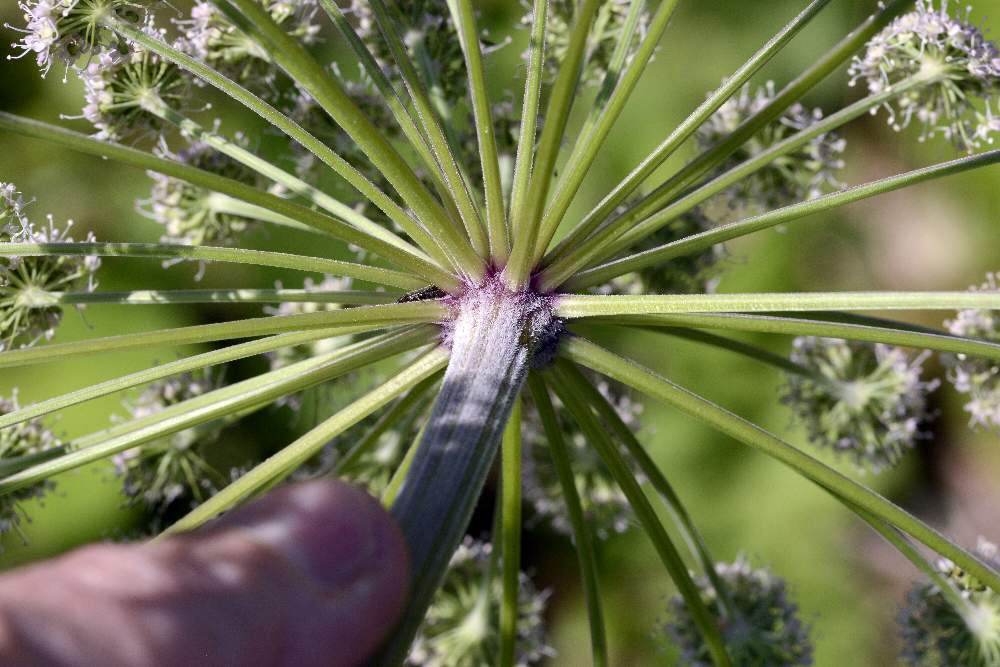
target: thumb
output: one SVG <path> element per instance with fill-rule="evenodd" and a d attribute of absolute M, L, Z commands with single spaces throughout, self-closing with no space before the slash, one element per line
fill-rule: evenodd
<path fill-rule="evenodd" d="M 280 489 L 212 524 L 208 530 L 149 545 L 101 545 L 84 548 L 52 561 L 0 577 L 0 664 L 140 666 L 158 665 L 325 666 L 345 667 L 357 664 L 376 648 L 397 619 L 404 602 L 408 577 L 405 546 L 397 525 L 376 501 L 359 489 L 340 483 L 323 481 Z"/>

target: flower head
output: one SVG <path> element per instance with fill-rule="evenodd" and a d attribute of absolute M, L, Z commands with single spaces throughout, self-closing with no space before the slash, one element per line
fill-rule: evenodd
<path fill-rule="evenodd" d="M 876 472 L 895 466 L 921 435 L 920 427 L 928 418 L 927 395 L 937 387 L 938 382 L 921 380 L 922 364 L 927 355 L 910 356 L 902 350 L 891 346 L 813 337 L 799 337 L 794 342 L 791 360 L 805 369 L 802 374 L 789 374 L 783 400 L 806 426 L 811 440 L 816 444 L 850 456 L 858 467 Z"/>
<path fill-rule="evenodd" d="M 1000 51 L 979 29 L 968 22 L 968 16 L 961 20 L 950 15 L 948 0 L 941 0 L 939 8 L 932 0 L 917 0 L 916 10 L 899 17 L 869 42 L 864 55 L 855 57 L 850 70 L 852 81 L 863 80 L 871 93 L 878 93 L 914 77 L 923 77 L 927 81 L 884 105 L 889 113 L 889 123 L 898 131 L 916 120 L 923 128 L 921 139 L 941 134 L 962 149 L 971 151 L 1000 129 L 1000 123 L 992 106 L 1000 79 Z M 977 109 L 975 101 L 985 102 L 985 109 Z"/>
<path fill-rule="evenodd" d="M 188 19 L 176 22 L 184 34 L 180 43 L 182 49 L 254 92 L 261 94 L 276 93 L 275 83 L 280 72 L 269 52 L 231 23 L 213 3 L 202 0 L 197 0 Z M 272 19 L 290 35 L 307 44 L 315 42 L 321 29 L 314 21 L 317 7 L 316 0 L 257 0 L 269 13 Z"/>
<path fill-rule="evenodd" d="M 22 33 L 22 38 L 14 46 L 22 51 L 18 57 L 33 53 L 44 77 L 48 72 L 54 61 L 59 60 L 69 65 L 83 57 L 95 55 L 114 45 L 118 41 L 105 22 L 111 16 L 133 21 L 137 19 L 137 10 L 141 8 L 135 1 L 125 0 L 22 0 L 17 4 L 24 13 L 26 24 L 24 29 L 8 26 Z"/>
<path fill-rule="evenodd" d="M 628 15 L 633 4 L 630 0 L 610 0 L 601 3 L 593 20 L 588 45 L 587 57 L 581 79 L 585 85 L 598 86 L 604 81 L 614 53 L 618 48 L 624 36 Z M 562 66 L 568 51 L 580 4 L 574 0 L 554 0 L 550 5 L 548 17 L 546 51 L 546 71 L 550 80 L 554 80 Z M 630 49 L 645 35 L 649 21 L 649 10 L 643 10 L 639 15 L 637 28 Z M 529 13 L 521 22 L 529 25 L 532 18 Z"/>
<path fill-rule="evenodd" d="M 970 414 L 972 425 L 1000 430 L 1000 365 L 994 360 L 960 354 L 950 358 L 951 366 L 949 379 L 958 391 L 969 396 L 965 408 Z M 1000 342 L 1000 311 L 971 309 L 958 312 L 956 318 L 945 323 L 949 330 L 954 335 Z M 1000 274 L 991 274 L 980 289 L 997 291 Z"/>
<path fill-rule="evenodd" d="M 958 592 L 965 603 L 964 609 L 957 609 L 937 585 L 930 583 L 917 584 L 907 595 L 907 604 L 900 617 L 904 645 L 903 658 L 907 664 L 917 667 L 935 667 L 939 665 L 960 665 L 964 667 L 992 667 L 1000 663 L 1000 595 L 948 560 L 943 558 L 938 564 L 938 569 Z M 975 551 L 979 558 L 1000 572 L 1000 555 L 995 545 L 981 538 Z"/>
<path fill-rule="evenodd" d="M 154 182 L 149 201 L 142 202 L 144 213 L 164 227 L 163 242 L 196 245 L 225 245 L 234 243 L 252 224 L 253 220 L 246 217 L 243 206 L 228 197 L 162 174 L 149 172 Z M 251 185 L 258 183 L 257 174 L 246 167 L 204 143 L 196 142 L 175 155 L 163 150 L 168 158 Z"/>
<path fill-rule="evenodd" d="M 452 104 L 465 100 L 468 87 L 461 45 L 447 3 L 434 0 L 410 0 L 404 3 L 389 3 L 397 18 L 396 30 L 412 61 L 428 69 L 424 74 L 430 82 L 430 86 L 439 90 L 442 98 Z M 383 38 L 379 24 L 367 0 L 352 0 L 350 10 L 357 19 L 357 30 L 382 69 L 391 76 L 398 77 L 399 73 L 391 50 Z"/>
<path fill-rule="evenodd" d="M 842 156 L 847 143 L 835 133 L 825 133 L 815 138 L 802 147 L 772 162 L 732 187 L 715 204 L 724 203 L 728 210 L 706 212 L 709 218 L 721 223 L 732 217 L 744 217 L 820 196 L 827 190 L 841 186 L 836 175 L 844 166 Z M 707 150 L 726 138 L 745 121 L 768 105 L 775 97 L 773 81 L 753 92 L 747 85 L 738 94 L 726 101 L 696 133 L 696 140 L 702 150 Z M 777 120 L 769 124 L 732 155 L 720 169 L 724 171 L 740 164 L 821 120 L 823 115 L 820 109 L 809 109 L 796 102 Z"/>
<path fill-rule="evenodd" d="M 43 256 L 11 257 L 0 259 L 0 350 L 31 346 L 42 339 L 51 339 L 64 313 L 56 293 L 80 289 L 91 291 L 96 287 L 95 274 L 100 265 L 98 257 L 82 257 L 47 255 Z M 27 223 L 22 217 L 19 221 L 27 225 L 19 230 L 8 224 L 7 230 L 0 226 L 0 242 L 58 243 L 73 242 L 69 232 L 72 222 L 59 229 L 50 216 L 47 227 L 37 228 Z M 91 233 L 85 240 L 94 240 Z"/>
<path fill-rule="evenodd" d="M 62 442 L 53 432 L 44 426 L 40 419 L 35 418 L 0 430 L 0 461 L 7 462 L 16 458 L 40 453 L 62 447 Z M 13 492 L 0 495 L 0 536 L 13 531 L 20 531 L 20 525 L 27 516 L 22 506 L 25 501 L 41 499 L 55 488 L 55 483 L 50 479 L 29 485 Z M 10 414 L 20 409 L 16 393 L 10 398 L 0 397 L 0 415 Z"/>
<path fill-rule="evenodd" d="M 576 487 L 586 519 L 598 537 L 605 539 L 612 535 L 626 532 L 634 524 L 634 516 L 626 496 L 620 489 L 603 461 L 576 424 L 561 408 L 557 413 L 566 446 L 569 448 Z M 559 479 L 553 463 L 542 424 L 535 410 L 527 409 L 524 413 L 523 477 L 525 500 L 531 504 L 537 518 L 557 532 L 566 535 L 571 535 L 571 528 Z M 636 402 L 631 394 L 619 387 L 602 380 L 596 383 L 597 388 L 609 401 L 623 421 L 636 431 L 643 406 Z"/>
<path fill-rule="evenodd" d="M 212 494 L 228 480 L 204 460 L 204 446 L 217 440 L 224 426 L 222 422 L 209 422 L 129 449 L 114 458 L 115 467 L 123 482 L 124 493 L 132 503 L 141 503 L 161 514 L 177 502 L 196 504 Z M 170 406 L 195 398 L 220 387 L 222 383 L 221 373 L 210 368 L 206 368 L 152 383 L 127 407 L 133 420 L 154 416 Z"/>
<path fill-rule="evenodd" d="M 790 600 L 785 582 L 767 569 L 755 569 L 741 556 L 733 564 L 720 563 L 716 565 L 716 572 L 726 588 L 726 598 L 729 604 L 725 606 L 707 577 L 695 579 L 702 599 L 718 625 L 733 664 L 743 666 L 790 667 L 813 664 L 812 647 L 807 628 L 799 619 L 797 605 Z M 671 600 L 669 607 L 670 617 L 666 626 L 667 635 L 681 652 L 681 662 L 689 667 L 711 667 L 714 663 L 708 648 L 682 597 L 678 596 Z"/>
<path fill-rule="evenodd" d="M 164 124 L 164 112 L 168 109 L 178 109 L 187 103 L 189 79 L 180 68 L 143 49 L 134 49 L 125 55 L 114 50 L 104 51 L 78 72 L 85 89 L 85 105 L 82 115 L 98 129 L 97 137 L 103 140 L 118 141 L 133 135 L 158 135 Z"/>
<path fill-rule="evenodd" d="M 492 545 L 467 538 L 453 555 L 443 583 L 433 599 L 424 622 L 412 645 L 406 664 L 413 667 L 476 667 L 492 663 L 499 653 L 499 619 L 502 590 L 500 579 L 492 571 Z M 519 667 L 535 664 L 552 653 L 545 641 L 543 619 L 547 594 L 537 590 L 526 575 L 521 573 L 518 600 L 517 639 L 515 664 Z"/>

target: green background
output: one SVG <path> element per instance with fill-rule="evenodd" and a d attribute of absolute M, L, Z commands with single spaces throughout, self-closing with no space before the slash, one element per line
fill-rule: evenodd
<path fill-rule="evenodd" d="M 897 647 L 894 625 L 906 586 L 917 576 L 912 568 L 821 491 L 779 465 L 667 409 L 648 402 L 644 412 L 642 437 L 684 498 L 717 557 L 731 559 L 741 552 L 786 577 L 813 632 L 819 666 L 894 664 Z M 1000 267 L 998 171 L 989 169 L 886 196 L 733 243 L 720 291 L 768 291 L 964 289 Z M 589 180 L 575 212 L 584 212 L 726 76 L 806 3 L 799 0 L 683 2 L 660 50 Z M 969 432 L 961 399 L 946 385 L 934 395 L 935 433 L 893 473 L 858 477 L 969 546 L 979 533 L 998 541 L 1000 443 L 996 434 Z M 31 218 L 74 219 L 78 237 L 91 230 L 103 241 L 156 241 L 161 230 L 136 212 L 134 201 L 148 195 L 149 179 L 140 172 L 0 133 L 0 181 L 13 181 L 32 199 Z M 666 337 L 646 334 L 609 341 L 681 383 L 800 444 L 805 440 L 777 399 L 782 380 L 778 373 L 755 362 Z M 671 665 L 674 659 L 661 645 L 665 605 L 673 590 L 641 530 L 602 543 L 599 554 L 614 665 Z M 88 541 L 127 534 L 138 517 L 124 505 L 109 467 L 96 466 L 64 476 L 44 507 L 31 510 L 30 543 L 4 539 L 0 567 L 12 567 Z M 531 534 L 525 544 L 526 565 L 541 586 L 551 589 L 550 634 L 559 665 L 587 664 L 586 622 L 575 574 L 576 558 L 568 542 L 546 534 Z M 891 133 L 882 116 L 858 121 L 843 131 L 849 143 L 844 181 L 853 184 L 954 157 L 954 148 L 941 141 L 918 144 L 916 131 Z M 0 372 L 0 394 L 18 386 L 23 404 L 169 359 L 189 350 L 157 348 Z M 95 306 L 80 314 L 69 310 L 56 340 L 191 324 L 260 313 L 243 307 Z M 59 66 L 42 82 L 29 58 L 0 65 L 0 109 L 50 121 L 80 113 L 81 92 L 76 82 L 62 83 Z M 867 15 L 875 2 L 833 2 L 757 79 L 786 82 Z M 163 272 L 154 260 L 104 260 L 102 289 L 153 289 L 190 286 L 196 267 L 184 264 Z M 220 446 L 235 451 L 266 451 L 287 441 L 299 427 L 279 409 L 229 431 Z M 107 426 L 113 414 L 124 415 L 119 395 L 65 411 L 54 427 L 67 438 Z M 268 287 L 278 280 L 297 288 L 299 275 L 216 264 L 200 286 Z M 804 101 L 831 112 L 860 95 L 839 71 Z M 510 81 L 526 34 L 514 31 L 514 45 L 491 57 L 489 75 L 499 85 Z M 228 115 L 223 129 L 245 128 L 264 151 L 281 151 L 283 141 L 245 118 Z M 314 240 L 257 232 L 251 238 L 254 247 L 318 251 Z M 481 2 L 488 25 L 510 25 L 516 2 Z M 1000 0 L 978 0 L 973 20 L 1000 16 Z M 14 0 L 3 0 L 0 21 L 20 22 Z M 762 337 L 752 340 L 784 354 L 788 339 Z M 260 360 L 237 365 L 237 377 L 260 369 Z M 920 322 L 939 325 L 940 316 L 913 314 Z M 945 372 L 934 358 L 927 369 L 939 375 Z M 686 150 L 667 169 L 692 155 Z M 84 122 L 66 121 L 86 132 Z"/>

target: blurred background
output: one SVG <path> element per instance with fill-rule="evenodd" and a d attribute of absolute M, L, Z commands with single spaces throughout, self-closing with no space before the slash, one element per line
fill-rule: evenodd
<path fill-rule="evenodd" d="M 730 561 L 740 553 L 786 577 L 816 642 L 816 665 L 894 665 L 898 649 L 894 624 L 907 586 L 917 578 L 915 570 L 827 495 L 782 466 L 667 409 L 649 402 L 644 409 L 642 438 L 684 498 L 717 557 Z M 1000 270 L 1000 173 L 994 168 L 936 182 L 817 216 L 781 232 L 767 231 L 731 244 L 720 292 L 850 290 L 959 290 L 982 282 L 986 272 Z M 734 69 L 807 3 L 802 0 L 684 2 L 578 203 L 578 214 L 590 207 Z M 861 479 L 969 547 L 979 534 L 1000 541 L 1000 438 L 995 434 L 969 431 L 961 400 L 947 384 L 935 393 L 934 435 L 897 470 Z M 101 241 L 157 241 L 161 229 L 137 213 L 134 202 L 148 196 L 151 181 L 141 172 L 0 133 L 0 181 L 12 181 L 33 201 L 28 214 L 37 222 L 50 212 L 57 221 L 73 218 L 78 238 L 92 230 Z M 608 341 L 675 380 L 801 445 L 806 441 L 777 400 L 783 379 L 776 371 L 741 357 L 651 333 Z M 641 530 L 604 541 L 599 550 L 614 665 L 673 665 L 660 630 L 672 587 Z M 142 517 L 126 506 L 110 467 L 101 464 L 63 476 L 43 507 L 29 508 L 28 542 L 9 536 L 3 540 L 0 568 L 15 567 L 89 541 L 127 536 Z M 574 553 L 567 539 L 532 533 L 525 544 L 525 562 L 540 586 L 551 589 L 550 636 L 558 666 L 587 664 L 589 646 Z M 843 181 L 852 184 L 955 157 L 954 149 L 944 141 L 917 142 L 917 130 L 895 134 L 877 117 L 854 122 L 843 131 L 849 145 Z M 196 348 L 144 350 L 0 372 L 0 396 L 17 387 L 23 404 L 194 352 Z M 68 310 L 57 341 L 258 315 L 259 307 L 94 306 L 81 313 Z M 0 109 L 52 122 L 80 114 L 82 95 L 77 82 L 62 83 L 58 65 L 44 82 L 30 58 L 2 64 Z M 756 80 L 773 79 L 780 87 L 871 13 L 875 0 L 832 3 Z M 163 271 L 156 260 L 104 260 L 102 290 L 189 287 L 198 267 L 183 264 Z M 221 449 L 268 452 L 293 438 L 300 427 L 287 411 L 275 408 L 227 430 Z M 65 411 L 53 426 L 61 436 L 71 437 L 103 428 L 124 412 L 120 395 Z M 218 264 L 209 268 L 202 287 L 300 286 L 301 275 Z M 861 95 L 840 70 L 803 102 L 832 112 Z M 511 32 L 515 44 L 490 57 L 489 66 L 498 97 L 519 66 L 523 31 Z M 254 119 L 227 112 L 224 130 L 244 129 L 261 151 L 282 151 L 282 138 L 262 131 Z M 485 22 L 502 38 L 520 15 L 516 1 L 480 2 Z M 256 231 L 254 247 L 318 252 L 314 238 Z M 1000 0 L 976 0 L 973 21 L 1000 20 Z M 773 336 L 747 339 L 784 354 L 790 341 Z M 0 2 L 0 22 L 21 22 L 15 1 Z M 234 380 L 262 370 L 260 359 L 234 365 Z M 911 314 L 914 321 L 939 326 L 944 315 Z M 857 476 L 850 464 L 827 459 L 846 474 Z M 926 362 L 929 374 L 944 374 L 934 357 Z M 689 150 L 664 168 L 676 167 L 692 154 Z M 66 124 L 90 132 L 85 122 L 67 119 Z M 337 256 L 344 252 L 333 243 L 325 253 Z M 18 39 L 8 28 L 5 41 Z"/>

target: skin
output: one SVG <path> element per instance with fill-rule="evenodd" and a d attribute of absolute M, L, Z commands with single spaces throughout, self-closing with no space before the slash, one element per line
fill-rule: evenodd
<path fill-rule="evenodd" d="M 0 577 L 0 664 L 22 666 L 101 665 L 106 667 L 206 665 L 345 667 L 358 664 L 373 652 L 391 630 L 404 604 L 409 577 L 406 548 L 399 528 L 378 502 L 360 490 L 338 482 L 318 481 L 276 491 L 197 532 L 147 545 L 95 545 Z"/>

